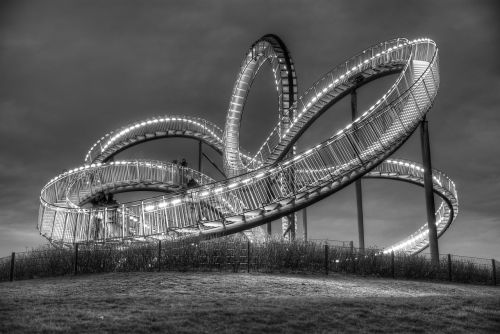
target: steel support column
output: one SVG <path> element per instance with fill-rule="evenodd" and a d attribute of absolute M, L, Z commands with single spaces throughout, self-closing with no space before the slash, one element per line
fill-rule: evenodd
<path fill-rule="evenodd" d="M 435 217 L 435 207 L 433 191 L 432 170 L 430 146 L 428 123 L 425 116 L 421 123 L 420 130 L 421 128 L 421 147 L 424 170 L 424 184 L 426 205 L 429 239 L 429 243 L 431 255 L 431 261 L 435 264 L 439 264 L 439 254 L 437 233 Z"/>
<path fill-rule="evenodd" d="M 355 180 L 355 185 L 357 208 L 358 235 L 359 247 L 360 251 L 364 252 L 365 248 L 364 227 L 363 207 L 362 196 L 362 188 L 361 179 Z M 357 92 L 355 88 L 351 93 L 351 104 L 352 120 L 354 121 L 357 116 Z"/>
<path fill-rule="evenodd" d="M 305 208 L 302 210 L 303 226 L 303 237 L 304 241 L 307 241 L 308 237 L 307 222 L 307 208 Z"/>
<path fill-rule="evenodd" d="M 199 140 L 198 143 L 198 170 L 201 174 L 202 170 L 202 146 L 203 144 L 201 140 Z"/>

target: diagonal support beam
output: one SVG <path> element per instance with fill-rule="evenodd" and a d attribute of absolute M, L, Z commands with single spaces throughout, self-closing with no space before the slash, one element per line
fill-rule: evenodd
<path fill-rule="evenodd" d="M 225 178 L 227 178 L 225 174 L 211 159 L 203 152 L 201 152 L 203 156 L 204 157 L 208 160 L 221 175 Z"/>

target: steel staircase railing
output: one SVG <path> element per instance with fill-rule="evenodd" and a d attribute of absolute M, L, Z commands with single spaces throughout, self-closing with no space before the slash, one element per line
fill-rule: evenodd
<path fill-rule="evenodd" d="M 284 47 L 275 39 L 268 37 L 253 45 L 244 62 L 234 88 L 225 132 L 213 124 L 199 118 L 180 116 L 163 116 L 132 124 L 107 134 L 93 145 L 86 156 L 87 165 L 68 171 L 51 180 L 42 190 L 38 227 L 41 233 L 55 243 L 68 244 L 85 241 L 142 240 L 153 237 L 161 239 L 186 235 L 204 237 L 234 233 L 258 226 L 306 207 L 339 190 L 361 177 L 394 179 L 423 185 L 423 170 L 421 166 L 407 161 L 392 159 L 383 162 L 412 134 L 431 107 L 439 86 L 438 51 L 434 42 L 428 39 L 408 40 L 396 39 L 370 47 L 326 74 L 290 106 L 294 111 L 295 118 L 288 118 L 284 109 L 285 102 L 295 99 L 296 77 L 285 73 L 294 68 Z M 184 136 L 202 140 L 224 155 L 225 169 L 234 177 L 218 182 L 193 170 L 188 171 L 198 186 L 189 189 L 173 179 L 182 170 L 171 164 L 154 161 L 122 161 L 103 163 L 121 150 L 140 142 L 165 136 Z M 286 157 L 286 153 L 305 130 L 335 102 L 358 85 L 360 76 L 366 82 L 382 74 L 400 72 L 393 87 L 358 118 L 321 143 L 297 155 Z M 280 121 L 255 155 L 240 152 L 238 136 L 240 119 L 246 95 L 253 79 L 264 61 L 271 61 L 280 100 Z M 458 214 L 458 200 L 455 184 L 443 173 L 433 169 L 434 191 L 444 199 L 436 213 L 436 225 L 441 236 Z M 120 191 L 127 187 L 134 189 L 146 187 L 177 191 L 173 194 L 106 207 L 85 207 L 95 193 L 106 191 Z M 425 225 L 408 237 L 386 249 L 419 252 L 429 244 Z"/>

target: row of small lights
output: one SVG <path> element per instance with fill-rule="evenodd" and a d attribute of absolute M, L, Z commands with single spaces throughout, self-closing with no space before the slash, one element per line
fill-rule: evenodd
<path fill-rule="evenodd" d="M 156 209 L 156 208 L 161 209 L 166 207 L 169 205 L 175 205 L 180 203 L 183 201 L 178 198 L 168 202 L 164 201 L 164 202 L 157 204 L 157 206 L 151 204 L 144 207 L 145 212 L 150 212 Z M 384 253 L 388 253 L 392 251 L 395 251 L 407 246 L 408 244 L 413 243 L 428 232 L 424 231 L 416 236 L 415 236 L 403 243 L 384 251 Z M 418 170 L 424 170 L 418 166 L 411 164 L 399 161 L 391 160 L 386 161 L 392 163 L 396 163 L 408 167 L 412 167 Z M 250 181 L 255 178 L 259 178 L 265 175 L 265 173 L 261 173 L 253 177 L 240 181 L 244 184 Z M 226 187 L 221 187 L 212 191 L 217 194 L 221 192 Z M 241 182 L 236 182 L 228 186 L 228 188 L 232 188 L 238 185 Z M 211 192 L 207 191 L 200 194 L 200 198 L 206 196 Z M 128 164 L 131 162 L 123 161 L 119 161 L 114 164 Z M 136 222 L 139 220 L 131 215 L 130 218 L 131 220 Z M 223 199 L 231 208 L 232 210 L 232 207 L 227 201 Z M 78 210 L 78 212 L 83 212 L 86 210 Z M 145 165 L 151 166 L 150 162 Z M 63 209 L 56 208 L 56 210 L 65 210 Z M 310 153 L 312 149 L 308 151 L 305 153 Z M 441 219 L 436 223 L 436 224 L 440 223 Z M 45 203 L 42 204 L 46 205 Z"/>
<path fill-rule="evenodd" d="M 147 212 L 151 212 L 157 210 L 163 209 L 169 206 L 170 205 L 174 206 L 177 204 L 181 203 L 183 201 L 180 199 L 175 199 L 169 202 L 164 201 L 155 205 L 156 204 L 149 204 L 145 206 L 144 207 L 144 211 Z M 226 200 L 223 198 L 221 198 L 224 203 L 228 206 L 231 211 L 235 212 L 235 210 L 231 204 Z"/>
<path fill-rule="evenodd" d="M 358 70 L 361 70 L 363 66 L 376 59 L 386 54 L 394 51 L 405 46 L 423 42 L 429 42 L 432 40 L 425 38 L 421 39 L 415 39 L 415 40 L 396 45 L 395 47 L 391 47 L 381 52 L 357 65 L 348 70 L 338 78 L 332 81 L 328 86 L 324 88 L 317 94 L 312 97 L 312 98 L 305 106 L 296 118 L 292 123 L 290 127 L 283 136 L 284 139 L 287 134 L 294 125 L 302 116 L 305 112 L 309 110 L 311 106 L 325 94 L 331 90 L 340 82 L 354 72 Z M 336 135 L 339 135 L 353 126 L 353 125 L 361 120 L 369 114 L 367 113 L 372 111 L 382 102 L 387 98 L 387 94 L 383 94 L 385 95 L 373 105 L 352 123 L 348 125 L 343 129 L 339 131 Z"/>
<path fill-rule="evenodd" d="M 260 179 L 268 173 L 273 173 L 276 169 L 275 167 L 267 172 L 263 172 L 256 175 L 252 177 L 239 181 L 237 181 L 224 187 L 219 187 L 210 191 L 205 191 L 200 193 L 200 198 L 208 196 L 211 192 L 214 194 L 218 194 L 227 189 L 231 189 L 241 184 L 246 184 L 253 180 Z M 169 202 L 164 201 L 156 206 L 160 209 L 164 208 L 170 205 L 174 206 L 181 203 L 182 201 L 179 197 Z M 411 164 L 399 161 L 393 160 L 387 160 L 387 162 L 414 168 L 418 170 L 423 171 L 423 169 L 418 166 Z M 309 150 L 300 155 L 297 156 L 290 160 L 286 161 L 284 165 L 296 160 L 303 156 L 310 154 L 314 149 L 309 149 Z M 118 161 L 109 163 L 109 165 L 123 165 L 136 164 L 136 162 L 126 161 Z M 70 171 L 67 173 L 72 173 L 87 169 L 93 166 L 92 165 L 81 167 Z M 150 204 L 144 207 L 146 212 L 152 211 L 156 209 L 155 205 Z M 153 167 L 166 168 L 160 165 L 155 165 L 147 162 L 142 165 Z M 132 221 L 135 218 L 131 217 Z M 96 166 L 102 164 L 95 164 Z"/>
<path fill-rule="evenodd" d="M 119 138 L 131 131 L 138 128 L 143 127 L 147 125 L 159 123 L 163 122 L 176 121 L 183 121 L 194 124 L 201 127 L 209 133 L 216 139 L 220 142 L 222 142 L 222 139 L 207 127 L 200 123 L 194 120 L 189 119 L 180 117 L 167 117 L 163 118 L 157 118 L 150 120 L 139 122 L 127 127 L 119 132 L 114 136 L 110 138 L 106 144 L 101 148 L 101 153 L 105 150 L 115 141 Z M 114 133 L 112 131 L 111 133 L 103 137 L 92 146 L 86 155 L 85 160 L 89 158 L 91 153 L 97 145 L 107 137 Z"/>
<path fill-rule="evenodd" d="M 433 42 L 429 39 L 426 38 L 422 39 L 418 39 L 411 41 L 407 43 L 399 44 L 396 46 L 380 53 L 378 53 L 373 57 L 364 61 L 365 64 L 376 58 L 381 56 L 386 53 L 391 52 L 399 48 L 404 46 L 422 42 Z M 352 123 L 348 124 L 345 128 L 336 133 L 336 137 L 345 131 L 351 128 L 354 124 L 358 122 L 362 119 L 367 116 L 369 111 L 373 111 L 378 105 L 386 99 L 387 95 L 388 94 L 384 94 L 381 100 L 380 99 Z M 285 138 L 290 129 L 309 108 L 312 104 L 324 94 L 329 90 L 325 87 L 322 91 L 312 98 L 311 103 L 310 101 L 298 116 L 292 123 L 290 127 L 282 137 Z M 345 75 L 341 75 L 340 78 L 341 79 L 348 75 L 357 68 L 361 69 L 363 65 L 359 64 L 346 72 Z M 339 82 L 339 78 L 330 83 L 327 87 L 331 89 L 333 85 Z M 434 178 L 440 186 L 442 185 L 439 179 L 435 177 Z M 301 157 L 300 156 L 296 156 L 293 160 L 294 161 Z M 288 161 L 289 164 L 292 160 Z M 319 144 L 316 148 L 319 148 Z M 452 183 L 454 185 L 453 180 Z"/>
<path fill-rule="evenodd" d="M 371 61 L 404 46 L 424 42 L 430 42 L 430 39 L 425 38 L 423 39 L 415 39 L 415 40 L 396 45 L 395 47 L 391 47 L 377 54 L 369 59 L 367 59 L 362 63 L 352 68 L 331 83 L 316 95 L 312 97 L 311 101 L 305 106 L 286 131 L 282 138 L 285 138 L 291 129 L 302 116 L 313 104 L 315 102 L 330 90 L 338 83 L 342 80 L 347 77 L 353 72 L 363 67 L 363 64 L 367 64 Z M 387 98 L 387 94 L 384 94 L 381 100 L 380 99 L 352 123 L 348 124 L 345 128 L 339 131 L 336 135 L 339 135 L 350 128 L 356 123 L 360 121 L 367 116 L 369 111 L 372 111 Z M 264 146 L 278 128 L 277 125 L 261 146 L 255 155 L 251 160 L 255 162 L 255 158 L 263 148 Z M 273 67 L 273 72 L 277 86 L 278 82 L 276 78 L 276 72 Z M 261 161 L 259 165 L 263 165 Z"/>
<path fill-rule="evenodd" d="M 166 162 L 158 163 L 156 164 L 148 162 L 138 161 L 127 161 L 114 161 L 107 163 L 94 163 L 89 165 L 85 165 L 77 168 L 72 169 L 57 176 L 51 179 L 48 183 L 49 184 L 62 178 L 79 172 L 98 167 L 106 166 L 119 165 L 137 165 L 150 167 L 168 170 L 173 164 Z M 191 171 L 198 173 L 197 171 L 193 170 Z"/>
<path fill-rule="evenodd" d="M 258 179 L 264 176 L 267 172 L 262 172 L 252 177 L 239 181 L 233 183 L 227 186 L 230 189 L 235 187 L 240 184 L 245 184 L 249 182 L 253 179 Z M 423 172 L 423 168 L 416 165 L 401 161 L 393 160 L 388 160 L 386 162 L 401 165 L 407 167 L 413 168 L 422 172 Z M 158 208 L 163 208 L 169 205 L 175 205 L 180 203 L 183 201 L 178 198 L 168 202 L 163 202 L 158 204 Z M 123 165 L 126 164 L 135 164 L 135 162 L 125 161 L 117 161 L 109 164 Z M 296 157 L 292 160 L 287 161 L 285 164 L 287 164 L 292 161 L 296 160 L 302 156 L 310 153 L 314 150 L 311 149 Z M 213 190 L 212 191 L 215 194 L 221 193 L 226 187 L 220 187 Z M 148 205 L 145 207 L 145 211 L 153 211 L 156 207 L 153 205 Z M 210 191 L 205 191 L 200 193 L 200 197 L 205 197 L 209 195 Z M 143 165 L 155 167 L 155 165 L 147 162 Z M 79 168 L 78 169 L 70 171 L 71 172 L 82 170 L 83 169 Z M 164 168 L 164 167 L 159 165 L 156 167 Z M 272 172 L 276 169 L 273 169 L 268 172 Z M 438 182 L 438 180 L 434 177 Z"/>
<path fill-rule="evenodd" d="M 200 193 L 200 198 L 208 196 L 211 192 L 214 194 L 218 194 L 227 189 L 231 189 L 241 184 L 246 184 L 253 180 L 262 178 L 264 176 L 268 173 L 272 173 L 276 169 L 274 168 L 267 172 L 263 172 L 256 175 L 252 177 L 239 181 L 237 181 L 224 187 L 219 187 L 210 191 L 208 190 Z M 409 164 L 411 163 L 395 160 L 387 160 L 388 164 L 389 163 L 400 165 L 407 167 L 413 168 L 416 170 L 423 172 L 424 169 L 414 164 Z M 315 148 L 307 150 L 303 153 L 294 157 L 294 158 L 287 161 L 283 164 L 285 166 L 292 162 L 297 160 L 311 153 L 315 149 L 321 145 L 317 145 Z M 180 199 L 175 199 L 169 202 L 163 202 L 158 204 L 158 208 L 163 208 L 169 205 L 175 205 L 180 203 L 183 201 Z M 126 161 L 117 161 L 115 162 L 111 162 L 110 165 L 116 164 L 114 165 L 136 164 L 136 162 Z M 89 166 L 81 167 L 74 170 L 69 171 L 68 173 L 77 172 L 93 166 Z M 155 209 L 155 205 L 149 205 L 145 207 L 145 211 L 151 211 Z M 155 165 L 147 162 L 143 165 L 162 168 L 167 168 L 160 165 Z M 434 176 L 433 178 L 441 185 L 440 181 Z"/>
<path fill-rule="evenodd" d="M 275 127 L 271 133 L 266 139 L 263 144 L 259 149 L 256 154 L 252 157 L 247 156 L 240 152 L 241 155 L 247 159 L 252 162 L 257 162 L 257 167 L 253 168 L 255 169 L 258 168 L 263 165 L 263 161 L 258 161 L 256 157 L 258 155 L 265 144 L 270 138 L 276 129 L 278 127 Z M 275 68 L 272 68 L 274 78 L 277 91 L 279 91 L 279 84 L 278 80 L 276 76 L 277 75 L 276 70 Z M 276 58 L 280 64 L 282 61 L 281 57 L 280 59 L 275 53 L 275 55 L 271 55 L 270 58 Z M 248 53 L 247 57 L 251 59 L 253 54 L 256 52 L 254 47 L 253 52 Z M 230 112 L 235 113 L 239 113 L 239 111 L 232 108 L 231 107 Z M 244 98 L 242 97 L 234 94 L 231 96 L 235 97 L 239 99 Z M 288 74 L 288 70 L 285 69 L 286 74 Z M 230 104 L 234 104 L 236 103 L 230 102 Z M 278 65 L 281 66 L 281 64 Z"/>
<path fill-rule="evenodd" d="M 366 64 L 375 59 L 404 46 L 424 42 L 431 42 L 433 41 L 427 38 L 417 39 L 397 45 L 379 53 L 369 59 L 367 59 L 362 63 L 357 66 L 352 67 L 351 70 L 346 71 L 346 73 L 342 75 L 337 79 L 333 80 L 331 83 L 316 95 L 312 97 L 311 101 L 306 105 L 292 123 L 285 133 L 282 138 L 284 139 L 291 129 L 311 106 L 320 98 L 330 90 L 333 89 L 334 85 L 335 85 L 355 71 L 362 68 L 364 63 Z M 337 136 L 342 134 L 345 131 L 349 129 L 356 123 L 368 116 L 368 113 L 372 111 L 379 105 L 386 100 L 388 92 L 373 105 L 359 117 L 347 126 L 336 133 Z M 260 152 L 271 137 L 278 128 L 279 127 L 275 127 L 271 133 L 266 139 L 260 148 L 255 156 Z"/>
<path fill-rule="evenodd" d="M 252 177 L 247 178 L 243 180 L 234 182 L 228 185 L 219 187 L 214 189 L 203 191 L 199 194 L 199 198 L 203 198 L 211 194 L 217 195 L 228 189 L 236 188 L 239 185 L 244 185 L 250 182 L 261 178 L 267 174 L 273 173 L 276 169 L 274 168 L 266 172 L 262 172 Z M 170 205 L 174 206 L 181 203 L 183 201 L 178 198 L 168 202 L 164 201 L 164 202 L 157 204 L 157 207 L 153 204 L 148 205 L 145 207 L 145 211 L 152 211 L 158 208 L 159 209 L 164 208 Z M 423 168 L 416 165 L 405 162 L 394 160 L 387 160 L 387 162 L 413 168 L 422 172 L 423 172 Z M 301 154 L 296 156 L 292 159 L 286 161 L 282 166 L 285 166 L 292 162 L 297 160 L 313 152 L 313 150 L 321 145 L 317 145 L 316 147 L 308 150 Z M 440 185 L 441 183 L 435 176 L 434 178 Z"/>
<path fill-rule="evenodd" d="M 220 141 L 222 140 L 211 131 L 201 124 L 197 122 L 180 118 L 167 118 L 163 119 L 156 119 L 140 123 L 123 130 L 109 140 L 102 150 L 103 151 L 114 141 L 120 137 L 133 129 L 153 123 L 181 120 L 187 121 L 202 127 Z M 52 179 L 50 182 L 56 180 L 62 176 L 67 175 L 90 168 L 99 167 L 103 164 L 97 163 L 95 164 L 87 165 L 71 170 Z M 253 177 L 240 181 L 235 182 L 227 186 L 229 188 L 233 188 L 240 184 L 246 184 L 255 178 L 259 178 L 265 175 L 266 171 Z M 183 201 L 178 198 L 168 202 L 163 202 L 158 204 L 159 209 L 165 207 L 169 204 L 175 205 Z M 417 39 L 409 43 L 405 43 L 396 47 L 387 49 L 387 53 L 404 45 L 416 43 L 424 41 L 431 41 L 427 39 Z M 310 153 L 314 149 L 310 149 L 304 153 L 293 158 L 282 165 L 286 165 L 301 158 L 301 157 Z M 415 168 L 422 171 L 424 170 L 420 167 L 416 166 L 412 164 L 389 160 L 388 162 L 402 164 L 406 166 Z M 369 112 L 367 111 L 359 118 L 338 133 L 339 134 L 345 130 L 350 128 L 353 124 L 357 122 Z M 322 96 L 321 92 L 313 98 L 311 102 L 308 103 L 307 108 L 309 108 L 316 100 Z M 135 162 L 121 161 L 116 162 L 111 162 L 110 165 L 116 164 L 117 165 L 130 164 Z M 291 127 L 296 123 L 306 110 L 305 107 L 292 124 Z M 213 190 L 215 194 L 222 192 L 226 187 L 220 187 Z M 147 205 L 145 208 L 146 211 L 151 211 L 155 209 L 155 205 Z M 375 58 L 380 56 L 386 53 L 386 50 L 381 53 L 364 62 L 367 63 Z M 347 71 L 345 75 L 340 76 L 340 79 L 357 69 L 354 66 L 351 70 Z M 204 192 L 200 193 L 200 197 L 204 197 L 210 194 L 209 190 Z M 87 159 L 91 152 L 99 142 L 93 145 L 86 157 Z M 374 109 L 381 101 L 380 99 L 375 105 L 370 108 L 370 111 Z M 399 246 L 399 248 L 392 248 L 393 251 L 405 246 Z M 326 88 L 323 89 L 323 95 L 327 92 Z M 327 88 L 332 88 L 333 84 L 332 82 Z M 415 237 L 409 240 L 412 240 L 420 236 L 422 233 Z M 145 163 L 146 166 L 151 166 L 151 163 Z M 386 95 L 385 94 L 381 100 L 385 99 Z M 321 144 L 314 147 L 317 148 L 321 146 Z M 137 218 L 131 217 L 132 221 Z M 271 137 L 272 133 L 271 134 L 266 140 L 267 140 Z M 361 68 L 362 64 L 357 66 Z M 334 83 L 338 83 L 338 79 Z M 271 172 L 275 169 L 273 169 L 268 172 Z M 287 131 L 288 134 L 290 128 Z M 105 138 L 104 136 L 101 140 Z"/>
<path fill-rule="evenodd" d="M 425 169 L 415 164 L 396 160 L 386 160 L 386 162 L 403 166 L 407 167 L 412 168 L 423 173 Z M 442 186 L 442 183 L 440 179 L 433 175 L 433 179 L 441 186 Z M 455 187 L 455 183 L 454 182 L 450 180 L 451 184 Z"/>
<path fill-rule="evenodd" d="M 395 164 L 411 168 L 421 172 L 424 172 L 424 168 L 421 167 L 417 165 L 416 164 L 398 160 L 393 160 L 389 159 L 384 161 L 384 162 L 388 163 Z M 344 164 L 346 165 L 328 167 L 323 169 L 311 170 L 294 170 L 297 172 L 307 173 L 312 172 L 321 172 L 328 171 L 332 169 L 339 169 L 341 167 L 349 165 L 350 164 Z M 433 177 L 441 186 L 441 182 L 437 177 L 433 176 Z M 311 149 L 307 151 L 303 154 L 307 154 L 310 153 L 313 149 Z M 450 181 L 453 185 L 454 185 L 454 181 Z M 288 161 L 285 163 L 289 163 Z"/>
<path fill-rule="evenodd" d="M 387 159 L 385 162 L 402 166 L 415 169 L 416 170 L 423 173 L 425 169 L 413 163 L 406 162 L 404 161 Z M 336 167 L 329 167 L 325 169 L 316 170 L 311 172 L 322 172 L 338 168 L 338 166 L 334 166 Z M 433 175 L 433 179 L 442 187 L 442 183 L 440 179 Z M 298 172 L 309 173 L 312 171 L 310 170 L 298 170 Z M 448 179 L 451 184 L 455 187 L 455 183 L 452 180 Z M 309 153 L 314 149 L 310 149 L 304 153 L 304 155 Z M 296 159 L 292 159 L 294 160 L 289 160 L 285 163 L 287 164 Z"/>
<path fill-rule="evenodd" d="M 169 117 L 164 119 L 159 119 L 150 120 L 133 125 L 123 130 L 108 141 L 100 151 L 104 151 L 107 147 L 117 139 L 132 130 L 139 127 L 154 123 L 170 121 Z M 376 58 L 383 56 L 386 52 L 390 52 L 406 45 L 411 44 L 431 41 L 428 39 L 416 39 L 408 43 L 404 43 L 393 48 L 389 48 L 387 51 L 383 51 L 371 58 L 364 61 L 365 64 Z M 312 104 L 324 94 L 328 91 L 325 87 L 323 91 L 316 95 L 312 99 L 293 122 L 283 137 L 284 138 L 291 128 Z M 220 141 L 222 140 L 211 131 L 199 123 L 191 120 L 172 118 L 173 121 L 182 120 L 195 124 L 202 127 Z M 341 81 L 346 76 L 347 76 L 358 68 L 361 69 L 364 64 L 359 64 L 346 72 L 346 73 L 340 76 Z M 85 160 L 87 160 L 91 152 L 100 141 L 94 144 L 86 156 Z M 386 98 L 385 94 L 382 99 L 378 101 L 375 105 L 370 108 L 370 111 L 374 109 L 380 102 Z M 332 88 L 334 84 L 338 83 L 340 79 L 336 79 L 334 82 L 329 84 L 328 88 Z M 363 117 L 367 115 L 368 111 L 367 111 L 353 123 L 360 121 Z M 345 129 L 338 132 L 337 135 L 350 128 L 353 124 L 349 124 Z M 273 67 L 274 78 L 278 89 L 278 82 L 276 78 L 276 72 Z M 255 162 L 255 157 L 250 159 Z M 265 140 L 267 141 L 273 133 Z M 273 56 L 277 59 L 277 54 Z M 262 146 L 259 151 L 264 147 Z M 104 136 L 101 140 L 105 138 Z M 280 63 L 281 59 L 279 59 Z M 251 158 L 244 156 L 247 158 Z"/>
<path fill-rule="evenodd" d="M 255 181 L 262 178 L 267 174 L 273 173 L 278 168 L 273 168 L 267 171 L 259 173 L 255 175 L 239 181 L 236 181 L 230 184 L 211 189 L 206 190 L 199 193 L 199 198 L 204 198 L 210 195 L 210 194 L 217 195 L 228 189 L 232 189 L 240 185 L 245 185 L 250 182 Z M 177 198 L 170 201 L 164 201 L 159 203 L 155 206 L 154 204 L 150 204 L 144 207 L 144 211 L 152 211 L 156 209 L 156 208 L 161 209 L 171 205 L 174 206 L 181 203 L 183 199 Z M 222 199 L 227 205 L 231 206 L 223 197 Z"/>
<path fill-rule="evenodd" d="M 68 171 L 58 175 L 50 180 L 48 183 L 49 184 L 60 179 L 64 177 L 72 174 L 78 172 L 89 169 L 90 168 L 99 167 L 103 165 L 102 163 L 92 163 L 94 164 L 86 165 L 82 166 Z"/>
<path fill-rule="evenodd" d="M 248 58 L 249 59 L 253 59 L 252 55 L 256 53 L 255 47 L 250 51 L 248 52 L 247 57 L 247 61 L 249 62 Z M 278 90 L 279 90 L 278 82 L 276 78 L 276 72 L 274 68 L 272 68 L 273 74 L 275 79 L 275 83 Z M 232 97 L 239 99 L 240 99 L 244 98 L 241 96 L 232 94 Z M 240 111 L 232 109 L 231 107 L 230 112 L 235 113 L 240 113 Z M 277 55 L 271 55 L 267 58 L 277 58 Z M 230 105 L 238 105 L 237 103 L 230 101 Z M 243 89 L 238 88 L 236 84 L 234 89 L 241 90 Z M 243 73 L 239 75 L 241 76 L 240 77 L 244 74 Z M 260 55 L 264 55 L 262 54 L 257 54 Z M 282 60 L 280 59 L 279 59 L 280 61 Z"/>
<path fill-rule="evenodd" d="M 261 146 L 257 151 L 257 152 L 252 158 L 248 157 L 249 160 L 253 162 L 257 162 L 257 166 L 252 168 L 252 170 L 258 169 L 259 168 L 263 165 L 263 161 L 258 161 L 256 157 L 257 157 L 262 150 L 265 145 L 270 139 L 273 134 L 278 130 L 280 123 L 281 119 L 276 127 L 273 129 L 269 135 L 265 140 Z M 276 55 L 272 55 L 271 57 L 277 58 L 278 61 L 281 68 L 282 65 L 285 67 L 283 69 L 287 76 L 289 73 L 287 69 L 286 70 L 286 65 L 285 65 L 281 64 L 284 60 Z M 275 68 L 272 68 L 274 79 L 275 77 L 275 83 L 277 91 L 279 92 L 279 83 L 276 77 L 276 72 Z M 249 53 L 248 57 L 251 57 L 252 53 Z M 293 85 L 293 83 L 289 83 L 289 85 Z"/>
<path fill-rule="evenodd" d="M 166 118 L 150 120 L 135 124 L 123 130 L 109 140 L 107 144 L 102 148 L 102 152 L 113 142 L 121 136 L 136 128 L 159 122 L 175 121 L 180 120 L 195 124 L 202 127 L 220 141 L 222 141 L 218 136 L 198 122 L 187 119 L 172 117 L 174 118 Z M 402 44 L 377 54 L 373 57 L 364 61 L 365 64 L 372 60 L 381 56 L 388 52 L 390 52 L 406 45 L 411 44 L 431 41 L 428 39 L 418 39 Z M 313 97 L 311 103 L 310 101 L 293 122 L 291 126 L 293 126 L 309 107 L 324 94 L 328 91 L 325 87 L 322 92 Z M 71 174 L 75 172 L 84 170 L 93 167 L 97 167 L 102 166 L 100 162 L 95 164 L 87 165 L 71 170 L 66 173 L 62 174 L 63 175 Z M 340 76 L 340 80 L 358 68 L 361 69 L 364 64 L 359 64 L 346 72 L 345 74 Z M 312 149 L 303 154 L 295 156 L 293 160 L 286 161 L 284 165 L 297 160 L 312 151 Z M 386 98 L 386 94 L 368 110 L 373 110 L 382 100 Z M 126 164 L 131 163 L 126 161 L 121 161 L 117 162 L 112 162 L 109 164 Z M 329 84 L 328 88 L 332 88 L 334 84 L 338 83 L 339 79 L 336 80 Z M 367 110 L 361 117 L 353 122 L 357 122 L 369 112 Z M 86 157 L 87 159 L 91 151 L 99 142 L 93 145 Z M 230 188 L 236 186 L 238 182 L 229 186 Z M 61 175 L 49 181 L 51 182 L 59 178 Z M 345 129 L 349 129 L 353 123 L 348 125 Z M 276 75 L 275 69 L 273 68 L 274 75 Z M 241 182 L 248 182 L 248 179 Z M 275 54 L 274 58 L 278 58 Z M 272 134 L 267 137 L 269 139 Z M 253 157 L 252 161 L 256 160 Z M 290 128 L 287 131 L 288 134 Z"/>
<path fill-rule="evenodd" d="M 251 160 L 252 162 L 257 161 L 257 163 L 257 167 L 253 168 L 256 169 L 263 165 L 263 161 L 258 161 L 257 160 L 256 158 L 258 155 L 262 150 L 273 134 L 278 131 L 281 120 L 280 120 L 276 126 L 273 129 L 267 138 L 266 138 L 261 146 L 257 151 L 257 152 Z M 275 83 L 277 91 L 279 91 L 279 85 L 278 81 L 276 77 L 277 74 L 275 69 L 273 68 L 272 68 L 274 79 L 275 77 Z M 283 69 L 287 76 L 289 73 L 285 66 Z M 283 60 L 280 58 L 277 60 L 281 63 Z M 290 86 L 293 86 L 293 83 L 289 83 Z M 277 58 L 277 54 L 272 57 Z M 283 64 L 279 64 L 280 68 Z"/>
<path fill-rule="evenodd" d="M 75 211 L 78 213 L 91 213 L 93 209 L 88 209 L 76 207 L 71 209 L 55 206 L 45 202 L 46 201 L 41 201 L 41 204 L 45 207 L 55 211 L 69 213 L 74 213 Z M 133 216 L 129 215 L 130 220 L 131 220 L 138 223 L 139 219 Z M 98 215 L 102 214 L 103 210 L 99 211 L 98 210 Z"/>
<path fill-rule="evenodd" d="M 131 126 L 121 131 L 110 139 L 103 147 L 101 150 L 101 152 L 105 150 L 115 141 L 122 136 L 131 131 L 137 128 L 146 126 L 147 125 L 154 124 L 162 122 L 177 121 L 183 121 L 194 124 L 201 127 L 209 133 L 219 141 L 221 142 L 223 140 L 214 133 L 214 132 L 210 130 L 206 127 L 198 122 L 189 119 L 172 117 L 173 118 L 168 118 L 163 118 L 145 121 Z"/>
<path fill-rule="evenodd" d="M 388 163 L 395 164 L 407 167 L 409 167 L 421 172 L 424 172 L 424 168 L 421 167 L 415 164 L 397 160 L 391 160 L 389 159 L 385 161 Z"/>
<path fill-rule="evenodd" d="M 105 150 L 115 141 L 120 137 L 131 131 L 136 128 L 143 127 L 147 125 L 154 124 L 161 122 L 176 121 L 185 121 L 196 125 L 201 127 L 213 136 L 218 142 L 222 143 L 222 139 L 207 127 L 200 123 L 189 119 L 177 117 L 173 117 L 169 118 L 163 118 L 145 121 L 132 125 L 125 129 L 121 131 L 109 140 L 106 145 L 102 147 L 101 152 Z M 87 161 L 93 149 L 104 139 L 112 134 L 112 133 L 102 138 L 91 147 L 86 156 L 85 159 Z M 240 154 L 249 160 L 250 157 L 242 153 Z"/>

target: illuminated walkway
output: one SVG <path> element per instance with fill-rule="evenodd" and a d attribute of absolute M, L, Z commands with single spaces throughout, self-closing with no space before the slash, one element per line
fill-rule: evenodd
<path fill-rule="evenodd" d="M 242 63 L 231 97 L 224 130 L 204 119 L 184 116 L 160 116 L 132 124 L 106 134 L 91 147 L 85 157 L 85 164 L 55 177 L 42 189 L 38 227 L 41 234 L 56 244 L 72 244 L 78 242 L 159 239 L 187 236 L 211 237 L 236 233 L 276 220 L 319 201 L 362 177 L 399 180 L 423 186 L 423 166 L 412 162 L 387 158 L 402 145 L 415 130 L 431 107 L 439 86 L 438 49 L 431 39 L 396 39 L 375 45 L 335 67 L 321 78 L 301 96 L 297 96 L 297 80 L 292 60 L 281 40 L 274 35 L 266 35 L 253 44 Z M 113 155 L 134 145 L 159 138 L 180 136 L 199 140 L 222 154 L 225 174 L 230 178 L 218 182 L 197 171 L 158 161 L 112 161 Z M 355 89 L 377 78 L 399 72 L 396 82 L 378 101 L 353 122 L 340 129 L 331 129 L 334 134 L 315 146 L 293 155 L 294 144 L 313 122 L 335 103 Z M 270 63 L 278 96 L 278 122 L 258 151 L 252 154 L 241 150 L 239 143 L 239 131 L 246 98 L 256 75 L 264 62 Z M 436 213 L 437 235 L 442 235 L 458 214 L 458 198 L 454 183 L 443 173 L 433 169 L 434 192 L 443 199 Z M 146 189 L 164 191 L 166 195 L 128 203 L 112 203 L 102 206 L 90 205 L 94 198 L 103 194 Z M 426 223 L 419 230 L 386 250 L 418 252 L 429 245 Z"/>

